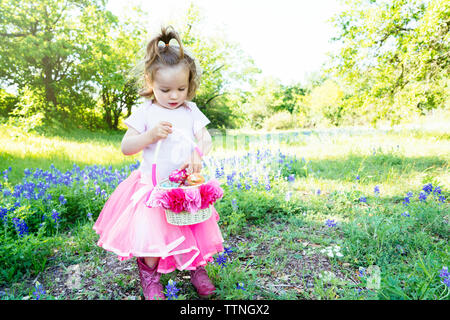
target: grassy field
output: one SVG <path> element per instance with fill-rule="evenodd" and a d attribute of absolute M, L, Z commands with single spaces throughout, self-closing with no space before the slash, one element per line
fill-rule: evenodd
<path fill-rule="evenodd" d="M 205 161 L 205 171 L 221 180 L 226 194 L 216 207 L 221 217 L 220 224 L 229 253 L 216 256 L 207 268 L 217 287 L 217 299 L 449 299 L 448 275 L 445 271 L 450 264 L 449 245 L 449 212 L 448 202 L 450 182 L 450 132 L 446 126 L 419 125 L 391 130 L 372 130 L 361 128 L 310 130 L 283 133 L 237 132 L 214 136 L 214 149 Z M 3 180 L 0 207 L 9 208 L 10 220 L 3 220 L 5 231 L 2 235 L 0 290 L 0 299 L 35 299 L 39 283 L 45 289 L 40 299 L 141 299 L 136 263 L 130 260 L 122 262 L 95 245 L 97 237 L 91 225 L 118 181 L 103 177 L 126 177 L 130 165 L 135 165 L 140 156 L 126 157 L 120 153 L 121 134 L 102 134 L 78 131 L 57 136 L 41 136 L 3 125 L 0 129 L 0 169 L 7 178 Z M 91 177 L 83 189 L 80 179 L 53 185 L 45 191 L 54 196 L 48 201 L 23 197 L 12 199 L 5 191 L 13 192 L 35 173 L 35 183 L 40 182 L 36 169 L 47 170 L 62 177 Z M 186 273 L 178 271 L 162 277 L 164 286 L 174 279 L 180 289 L 178 299 L 198 299 Z M 63 216 L 42 226 L 40 216 L 49 217 L 55 209 Z M 27 222 L 29 230 L 24 236 L 12 216 Z M 57 201 L 60 194 L 64 194 L 66 202 Z M 21 204 L 12 210 L 17 199 Z"/>

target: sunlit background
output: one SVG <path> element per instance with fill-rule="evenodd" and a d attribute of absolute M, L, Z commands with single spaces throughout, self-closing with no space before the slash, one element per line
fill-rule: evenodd
<path fill-rule="evenodd" d="M 286 84 L 296 82 L 305 82 L 305 77 L 314 72 L 318 71 L 322 64 L 326 61 L 327 53 L 335 49 L 338 43 L 332 43 L 331 38 L 336 35 L 332 25 L 328 20 L 341 9 L 340 1 L 330 0 L 309 1 L 305 0 L 296 1 L 288 0 L 273 1 L 269 0 L 231 0 L 227 1 L 209 0 L 198 0 L 190 1 L 186 0 L 148 1 L 136 0 L 130 1 L 110 0 L 108 6 L 111 11 L 118 16 L 130 15 L 132 6 L 140 6 L 149 17 L 148 26 L 149 33 L 156 32 L 161 25 L 175 24 L 182 19 L 191 3 L 198 6 L 203 17 L 203 31 L 211 36 L 218 35 L 225 37 L 230 41 L 237 42 L 244 51 L 254 59 L 256 66 L 260 68 L 263 76 L 272 76 Z"/>

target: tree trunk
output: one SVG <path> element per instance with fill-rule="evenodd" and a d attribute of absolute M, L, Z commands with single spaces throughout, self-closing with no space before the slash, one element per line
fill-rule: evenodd
<path fill-rule="evenodd" d="M 51 109 L 48 111 L 52 111 L 56 112 L 57 111 L 57 107 L 58 105 L 56 95 L 53 84 L 52 71 L 52 67 L 50 62 L 50 58 L 46 57 L 45 56 L 42 60 L 44 75 L 44 79 L 43 79 L 45 91 L 46 98 L 47 102 L 51 103 L 53 105 Z"/>

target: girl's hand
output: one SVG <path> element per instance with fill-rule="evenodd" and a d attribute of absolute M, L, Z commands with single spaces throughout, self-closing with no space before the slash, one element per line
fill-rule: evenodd
<path fill-rule="evenodd" d="M 189 174 L 196 173 L 200 173 L 200 172 L 202 168 L 202 162 L 201 158 L 195 150 L 194 150 L 190 157 L 190 159 L 183 164 L 180 168 L 180 170 L 186 169 L 188 175 Z"/>
<path fill-rule="evenodd" d="M 167 138 L 168 135 L 172 133 L 172 125 L 170 122 L 162 121 L 149 131 L 152 136 L 155 140 L 156 141 L 160 141 L 158 140 L 163 139 Z"/>

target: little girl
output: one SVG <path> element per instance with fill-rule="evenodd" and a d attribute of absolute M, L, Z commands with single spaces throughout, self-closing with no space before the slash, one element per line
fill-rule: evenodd
<path fill-rule="evenodd" d="M 174 169 L 186 169 L 188 173 L 199 173 L 202 167 L 199 152 L 187 141 L 196 139 L 201 153 L 206 155 L 211 149 L 211 138 L 205 126 L 210 122 L 194 103 L 188 100 L 193 98 L 199 82 L 199 76 L 194 60 L 184 51 L 178 34 L 170 27 L 161 29 L 161 34 L 148 43 L 146 50 L 144 78 L 145 85 L 140 95 L 147 98 L 125 121 L 128 129 L 122 140 L 121 148 L 124 155 L 133 155 L 143 150 L 143 160 L 139 168 L 131 173 L 116 189 L 105 204 L 93 228 L 100 236 L 97 244 L 107 250 L 116 253 L 122 261 L 136 256 L 142 287 L 145 299 L 164 299 L 163 288 L 159 280 L 161 273 L 169 273 L 175 270 L 190 270 L 192 283 L 201 297 L 207 297 L 215 293 L 215 288 L 208 276 L 204 266 L 213 259 L 213 255 L 224 250 L 222 236 L 217 223 L 219 216 L 213 206 L 211 218 L 195 225 L 179 226 L 172 225 L 167 222 L 164 209 L 157 207 L 149 207 L 145 204 L 149 194 L 153 189 L 152 178 L 152 164 L 155 154 L 157 142 L 161 141 L 157 158 L 157 172 L 158 181 L 167 177 Z M 168 44 L 173 38 L 178 42 L 178 46 Z"/>

